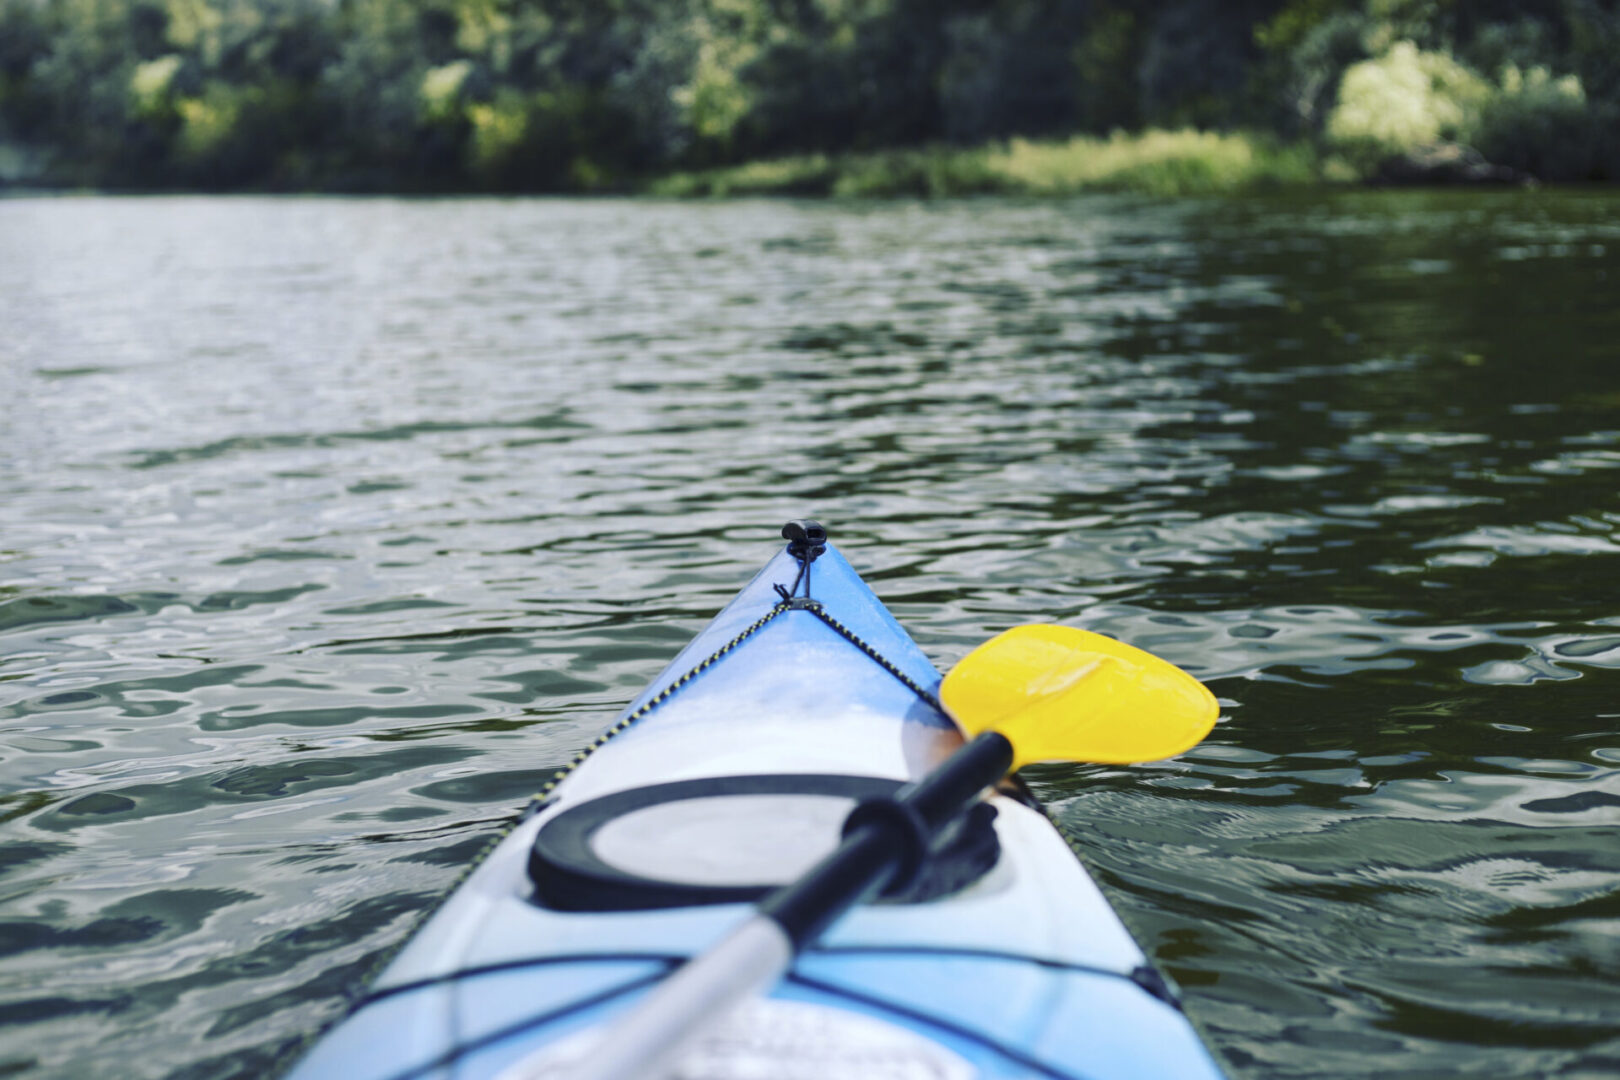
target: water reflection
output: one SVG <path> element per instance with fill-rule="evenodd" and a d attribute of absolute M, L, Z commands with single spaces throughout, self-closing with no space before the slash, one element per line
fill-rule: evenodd
<path fill-rule="evenodd" d="M 1615 824 L 1620 823 L 1619 618 L 1606 598 L 1620 546 L 1620 311 L 1611 300 L 1620 234 L 1610 194 L 1359 193 L 1227 202 L 886 205 L 64 199 L 0 202 L 0 351 L 12 404 L 0 436 L 0 955 L 0 1069 L 33 1076 L 83 1076 L 139 1063 L 155 1076 L 258 1075 L 295 1052 L 517 803 L 669 658 L 764 557 L 776 521 L 816 513 L 941 665 L 1007 624 L 1056 618 L 1132 640 L 1198 671 L 1223 697 L 1226 718 L 1206 746 L 1169 765 L 1036 770 L 1148 948 L 1188 988 L 1189 1004 L 1235 1076 L 1600 1074 L 1618 1069 Z"/>

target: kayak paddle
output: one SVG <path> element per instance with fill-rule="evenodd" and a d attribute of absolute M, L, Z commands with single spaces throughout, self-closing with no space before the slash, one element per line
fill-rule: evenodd
<path fill-rule="evenodd" d="M 863 803 L 846 819 L 842 844 L 799 879 L 772 892 L 752 916 L 709 951 L 688 961 L 602 1036 L 573 1075 L 574 1080 L 660 1080 L 674 1063 L 679 1052 L 738 1001 L 769 988 L 784 975 L 796 955 L 852 906 L 916 872 L 939 833 L 984 791 L 1024 764 L 1045 760 L 1122 764 L 1170 758 L 1196 745 L 1213 727 L 1219 708 L 1212 693 L 1189 674 L 1142 650 L 1090 632 L 1054 625 L 1025 625 L 1006 631 L 966 655 L 943 680 L 940 697 L 951 717 L 972 740 L 922 779 L 901 789 L 893 799 Z"/>

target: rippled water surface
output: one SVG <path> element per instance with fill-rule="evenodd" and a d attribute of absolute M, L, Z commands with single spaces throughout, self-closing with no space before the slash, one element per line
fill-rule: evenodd
<path fill-rule="evenodd" d="M 1235 1077 L 1605 1076 L 1620 1070 L 1620 199 L 1609 193 L 1364 193 L 1216 203 L 672 204 L 630 202 L 73 199 L 0 201 L 0 1076 L 261 1076 L 335 1015 L 374 957 L 400 939 L 492 829 L 629 698 L 770 554 L 782 519 L 816 515 L 940 665 L 1010 623 L 1056 619 L 1122 636 L 1199 672 L 1224 700 L 1224 720 L 1204 747 L 1167 765 L 1036 769 L 1036 785 L 1089 841 L 1093 867 Z"/>

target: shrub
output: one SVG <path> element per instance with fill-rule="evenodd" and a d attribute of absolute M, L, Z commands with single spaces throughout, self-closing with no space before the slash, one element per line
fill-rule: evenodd
<path fill-rule="evenodd" d="M 502 90 L 491 102 L 470 104 L 465 111 L 472 130 L 468 150 L 470 173 L 476 181 L 486 187 L 496 187 L 507 181 L 511 163 L 523 143 L 528 131 L 528 106 L 522 95 L 514 91 Z"/>
<path fill-rule="evenodd" d="M 134 114 L 144 118 L 167 118 L 173 111 L 173 93 L 175 77 L 183 65 L 182 57 L 173 53 L 136 65 L 129 80 Z"/>
<path fill-rule="evenodd" d="M 1420 162 L 1439 153 L 1461 153 L 1477 160 L 1471 171 L 1495 177 L 1527 174 L 1545 180 L 1593 180 L 1605 174 L 1605 107 L 1589 104 L 1580 79 L 1573 75 L 1554 78 L 1545 67 L 1504 64 L 1498 84 L 1487 82 L 1445 53 L 1419 51 L 1411 42 L 1398 42 L 1380 57 L 1353 65 L 1345 72 L 1326 132 L 1341 157 L 1359 172 L 1400 172 L 1402 163 Z"/>
<path fill-rule="evenodd" d="M 1500 87 L 1482 106 L 1473 144 L 1488 160 L 1549 181 L 1596 179 L 1600 171 L 1601 135 L 1597 116 L 1589 106 L 1579 78 L 1573 75 L 1553 79 L 1544 67 L 1532 67 L 1524 72 L 1512 63 L 1504 67 Z"/>
<path fill-rule="evenodd" d="M 444 65 L 427 69 L 421 81 L 419 93 L 420 120 L 426 123 L 445 123 L 461 119 L 463 92 L 474 66 L 471 61 L 463 59 Z"/>
<path fill-rule="evenodd" d="M 1477 122 L 1479 110 L 1491 93 L 1490 85 L 1447 54 L 1419 50 L 1411 41 L 1400 41 L 1381 56 L 1349 66 L 1340 84 L 1337 102 L 1327 122 L 1327 135 L 1350 159 L 1367 162 L 1408 153 L 1424 146 L 1447 140 L 1465 140 Z"/>

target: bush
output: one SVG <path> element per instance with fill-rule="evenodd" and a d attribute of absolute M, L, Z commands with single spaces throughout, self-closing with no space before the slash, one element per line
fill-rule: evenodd
<path fill-rule="evenodd" d="M 1504 68 L 1500 87 L 1482 106 L 1473 140 L 1476 147 L 1489 161 L 1549 181 L 1598 179 L 1601 172 L 1601 133 L 1597 114 L 1589 107 L 1579 78 L 1573 75 L 1553 79 L 1545 68 L 1535 66 L 1524 72 L 1511 63 Z"/>
<path fill-rule="evenodd" d="M 1549 181 L 1598 179 L 1605 174 L 1605 108 L 1589 103 L 1578 76 L 1553 77 L 1545 67 L 1504 64 L 1498 84 L 1489 83 L 1445 53 L 1419 51 L 1411 42 L 1399 42 L 1378 58 L 1353 65 L 1345 73 L 1326 131 L 1334 146 L 1357 172 L 1398 174 L 1442 151 L 1476 156 L 1477 167 L 1450 171 L 1458 175 L 1530 176 Z M 1447 171 L 1420 166 L 1418 172 L 1435 178 Z"/>
<path fill-rule="evenodd" d="M 1480 109 L 1491 93 L 1490 85 L 1445 53 L 1421 51 L 1411 41 L 1400 41 L 1381 56 L 1349 66 L 1340 84 L 1337 102 L 1327 122 L 1327 135 L 1349 159 L 1370 165 L 1380 159 L 1402 155 L 1442 141 L 1465 141 L 1477 122 Z"/>
<path fill-rule="evenodd" d="M 470 104 L 465 112 L 472 131 L 468 148 L 469 170 L 476 183 L 487 188 L 497 188 L 507 183 L 528 131 L 529 117 L 528 103 L 517 91 L 503 90 L 491 102 Z"/>
<path fill-rule="evenodd" d="M 265 108 L 268 94 L 258 87 L 241 88 L 212 82 L 198 96 L 178 98 L 175 107 L 182 123 L 174 141 L 174 159 L 178 176 L 188 183 L 210 189 L 238 187 L 269 175 L 277 141 L 268 136 L 272 124 Z"/>

